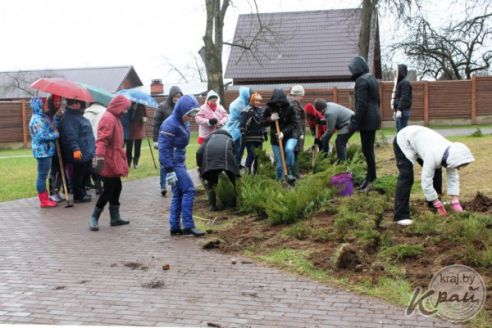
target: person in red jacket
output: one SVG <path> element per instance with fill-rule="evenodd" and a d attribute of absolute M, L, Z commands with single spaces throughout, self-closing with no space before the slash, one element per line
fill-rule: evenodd
<path fill-rule="evenodd" d="M 125 96 L 118 95 L 112 99 L 99 123 L 96 143 L 95 172 L 101 176 L 103 181 L 103 191 L 100 195 L 89 222 L 89 227 L 91 231 L 99 231 L 98 220 L 105 206 L 109 201 L 110 221 L 110 226 L 116 226 L 129 224 L 129 222 L 122 219 L 119 212 L 120 205 L 119 200 L 122 189 L 121 176 L 128 176 L 128 163 L 125 151 L 123 147 L 124 143 L 124 135 L 121 117 L 128 109 L 132 104 Z"/>
<path fill-rule="evenodd" d="M 315 143 L 321 148 L 323 152 L 328 152 L 322 145 L 321 138 L 326 131 L 326 123 L 324 115 L 319 111 L 315 107 L 312 103 L 308 103 L 304 106 L 304 110 L 306 114 L 306 120 L 311 132 L 315 139 Z M 316 126 L 319 127 L 316 132 Z"/>

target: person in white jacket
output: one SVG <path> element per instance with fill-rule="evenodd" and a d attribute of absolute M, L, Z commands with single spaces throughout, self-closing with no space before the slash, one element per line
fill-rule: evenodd
<path fill-rule="evenodd" d="M 447 212 L 439 198 L 441 188 L 441 167 L 447 168 L 447 193 L 451 198 L 451 207 L 454 212 L 462 212 L 463 209 L 459 201 L 459 169 L 467 165 L 475 160 L 469 148 L 462 143 L 449 141 L 438 133 L 428 128 L 420 126 L 408 126 L 399 131 L 393 143 L 396 162 L 399 172 L 395 196 L 394 213 L 394 219 L 397 224 L 404 225 L 411 225 L 409 202 L 411 189 L 414 181 L 413 166 L 418 162 L 422 167 L 421 184 L 426 201 L 431 204 L 441 216 L 446 216 Z"/>

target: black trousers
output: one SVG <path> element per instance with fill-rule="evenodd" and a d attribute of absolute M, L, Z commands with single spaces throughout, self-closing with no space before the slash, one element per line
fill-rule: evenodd
<path fill-rule="evenodd" d="M 122 188 L 122 183 L 120 177 L 112 177 L 110 178 L 106 177 L 102 177 L 103 183 L 103 190 L 98 199 L 96 205 L 99 208 L 103 209 L 108 202 L 112 205 L 120 205 L 119 200 L 121 194 Z"/>
<path fill-rule="evenodd" d="M 138 164 L 140 156 L 141 150 L 142 139 L 125 139 L 126 153 L 127 160 L 128 164 L 128 166 L 131 166 L 132 161 L 132 159 L 134 164 Z M 134 153 L 132 157 L 133 150 L 134 148 Z"/>
<path fill-rule="evenodd" d="M 219 177 L 219 175 L 223 172 L 225 172 L 232 184 L 235 186 L 236 176 L 232 173 L 228 171 L 216 170 L 211 170 L 204 174 L 203 179 L 207 181 L 207 189 L 212 189 L 216 187 L 218 183 Z"/>
<path fill-rule="evenodd" d="M 61 171 L 59 164 L 59 159 L 57 154 L 56 151 L 54 155 L 52 158 L 52 162 L 49 177 L 49 194 L 51 195 L 59 193 L 62 184 Z"/>
<path fill-rule="evenodd" d="M 366 180 L 367 182 L 371 182 L 375 180 L 377 176 L 376 175 L 375 150 L 374 152 L 375 137 L 376 131 L 360 131 L 360 135 L 362 148 L 362 152 L 366 160 L 367 167 Z"/>
<path fill-rule="evenodd" d="M 73 170 L 72 185 L 74 200 L 78 200 L 82 198 L 86 195 L 85 186 L 85 179 L 87 175 L 89 175 L 92 169 L 92 161 L 88 161 L 84 162 L 73 162 Z"/>
<path fill-rule="evenodd" d="M 350 139 L 354 132 L 349 132 L 351 133 L 342 134 L 338 134 L 335 142 L 336 148 L 337 156 L 340 161 L 344 161 L 347 159 L 346 148 L 349 139 Z"/>
<path fill-rule="evenodd" d="M 399 171 L 395 195 L 394 208 L 394 220 L 396 221 L 406 219 L 410 219 L 410 208 L 409 204 L 411 189 L 414 182 L 413 164 L 407 159 L 397 143 L 395 138 L 393 142 L 394 153 L 397 167 Z M 439 168 L 435 170 L 433 185 L 438 194 L 442 195 L 442 169 Z M 422 167 L 423 161 L 419 158 L 417 161 Z"/>

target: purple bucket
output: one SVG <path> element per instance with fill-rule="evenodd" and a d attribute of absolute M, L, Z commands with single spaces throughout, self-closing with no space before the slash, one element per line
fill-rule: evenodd
<path fill-rule="evenodd" d="M 345 172 L 332 176 L 331 180 L 331 184 L 337 189 L 338 193 L 339 196 L 343 196 L 343 197 L 352 195 L 353 193 L 353 185 L 352 174 L 349 172 Z"/>

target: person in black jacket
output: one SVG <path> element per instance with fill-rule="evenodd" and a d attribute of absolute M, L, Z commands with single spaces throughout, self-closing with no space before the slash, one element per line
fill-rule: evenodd
<path fill-rule="evenodd" d="M 157 142 L 159 138 L 159 130 L 161 125 L 164 120 L 172 114 L 175 105 L 178 100 L 183 94 L 181 90 L 178 86 L 172 86 L 169 91 L 168 97 L 165 101 L 160 103 L 157 109 L 154 114 L 153 131 L 154 148 L 157 148 Z M 161 194 L 164 198 L 167 194 L 166 173 L 161 166 L 160 173 L 160 179 Z"/>
<path fill-rule="evenodd" d="M 200 176 L 205 182 L 209 205 L 209 210 L 216 211 L 217 209 L 215 189 L 218 183 L 219 176 L 222 172 L 226 173 L 231 182 L 235 185 L 235 181 L 239 174 L 239 167 L 236 161 L 236 153 L 234 143 L 230 134 L 225 129 L 220 129 L 215 131 L 206 138 L 196 153 L 196 160 Z"/>
<path fill-rule="evenodd" d="M 396 78 L 395 88 L 393 92 L 393 101 L 392 105 L 394 112 L 394 116 L 396 123 L 396 128 L 397 132 L 408 125 L 409 116 L 412 103 L 412 87 L 410 82 L 407 78 L 407 66 L 403 64 L 398 64 L 396 72 L 397 80 Z"/>
<path fill-rule="evenodd" d="M 379 108 L 380 104 L 379 89 L 378 82 L 369 72 L 369 68 L 365 59 L 361 56 L 357 56 L 352 59 L 348 67 L 352 75 L 351 78 L 355 83 L 354 91 L 355 99 L 355 112 L 349 125 L 349 131 L 359 131 L 362 145 L 362 151 L 367 163 L 367 171 L 365 181 L 361 184 L 360 189 L 366 191 L 371 190 L 372 183 L 376 178 L 376 170 L 374 146 L 376 130 L 380 128 L 381 121 L 380 110 Z"/>
<path fill-rule="evenodd" d="M 250 98 L 250 105 L 240 113 L 240 128 L 242 141 L 247 151 L 247 156 L 245 164 L 247 171 L 252 173 L 252 165 L 254 161 L 254 172 L 256 172 L 258 165 L 255 151 L 257 148 L 261 149 L 264 139 L 265 129 L 264 110 L 260 107 L 262 98 L 259 93 L 254 92 Z"/>
<path fill-rule="evenodd" d="M 274 89 L 272 96 L 265 109 L 264 116 L 267 123 L 270 124 L 270 139 L 275 159 L 276 167 L 276 177 L 280 180 L 284 176 L 282 160 L 278 140 L 282 142 L 285 154 L 287 169 L 287 179 L 291 182 L 295 182 L 294 170 L 295 156 L 294 152 L 297 144 L 297 122 L 295 110 L 292 107 L 282 89 Z M 275 123 L 277 120 L 279 123 L 280 131 L 278 135 L 276 130 Z"/>

